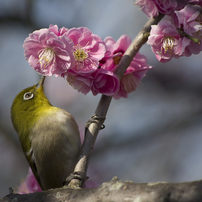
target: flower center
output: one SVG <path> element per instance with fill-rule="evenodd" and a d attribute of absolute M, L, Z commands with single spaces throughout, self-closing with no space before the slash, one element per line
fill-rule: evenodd
<path fill-rule="evenodd" d="M 170 53 L 173 52 L 173 49 L 175 45 L 175 38 L 174 37 L 166 36 L 168 37 L 164 37 L 163 42 L 163 48 L 166 53 Z"/>
<path fill-rule="evenodd" d="M 82 61 L 88 58 L 88 51 L 87 51 L 78 44 L 75 46 L 74 47 L 74 52 L 73 52 L 75 59 L 76 60 L 80 62 L 84 62 Z"/>
<path fill-rule="evenodd" d="M 40 63 L 42 67 L 46 68 L 49 64 L 55 61 L 55 54 L 54 50 L 49 47 L 48 47 L 44 49 L 43 49 L 38 52 L 39 59 L 39 63 Z"/>
<path fill-rule="evenodd" d="M 123 56 L 118 55 L 118 56 L 113 57 L 114 64 L 117 65 L 120 61 L 122 57 Z"/>

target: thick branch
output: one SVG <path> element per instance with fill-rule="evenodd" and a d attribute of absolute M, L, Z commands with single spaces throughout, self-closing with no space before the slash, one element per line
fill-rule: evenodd
<path fill-rule="evenodd" d="M 149 202 L 202 202 L 202 180 L 200 181 L 181 183 L 165 183 L 161 182 L 157 183 L 146 183 L 136 184 L 132 182 L 127 182 L 119 181 L 116 177 L 114 179 L 108 182 L 104 183 L 99 187 L 95 188 L 83 189 L 76 189 L 66 188 L 54 189 L 41 192 L 34 192 L 36 193 L 22 195 L 18 194 L 10 194 L 6 196 L 0 200 L 2 202 L 12 202 L 16 201 L 21 202 L 27 201 L 25 202 L 57 202 L 66 201 L 70 202 L 79 201 L 86 202 L 93 201 L 106 202 L 111 201 L 121 202 L 125 201 L 130 202 L 134 201 Z"/>
<path fill-rule="evenodd" d="M 78 179 L 74 179 L 70 184 L 75 186 L 79 186 L 81 187 L 86 178 L 87 169 L 89 161 L 94 145 L 96 139 L 99 131 L 104 122 L 112 97 L 102 95 L 95 112 L 95 115 L 98 119 L 90 124 L 85 135 L 85 137 L 81 152 L 80 158 L 75 168 L 74 172 L 78 174 L 79 174 Z M 154 18 L 150 18 L 143 28 L 136 37 L 127 50 L 120 61 L 115 72 L 119 78 L 120 79 L 122 78 L 127 68 L 130 64 L 132 60 L 141 47 L 147 40 L 151 29 L 151 25 L 156 24 L 162 19 L 164 15 L 160 14 L 158 17 Z"/>

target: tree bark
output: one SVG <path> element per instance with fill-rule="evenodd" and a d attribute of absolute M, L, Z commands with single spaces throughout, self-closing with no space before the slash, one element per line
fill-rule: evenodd
<path fill-rule="evenodd" d="M 103 183 L 103 184 L 96 188 L 78 188 L 74 189 L 65 187 L 61 188 L 54 189 L 41 192 L 37 192 L 30 194 L 16 194 L 12 193 L 6 196 L 0 200 L 2 202 L 38 202 L 66 202 L 64 201 L 72 202 L 76 202 L 80 201 L 85 202 L 93 201 L 106 202 L 113 202 L 111 201 L 122 202 L 126 201 L 129 202 L 191 202 L 202 202 L 202 180 L 198 181 L 191 182 L 177 183 L 167 183 L 163 182 L 151 183 L 136 183 L 128 181 L 121 181 L 115 176 L 111 181 Z"/>

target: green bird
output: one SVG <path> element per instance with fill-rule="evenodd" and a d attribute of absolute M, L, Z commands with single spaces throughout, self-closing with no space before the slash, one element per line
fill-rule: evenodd
<path fill-rule="evenodd" d="M 81 144 L 78 126 L 73 116 L 68 112 L 60 108 L 52 106 L 43 91 L 43 87 L 45 76 L 43 76 L 37 84 L 23 90 L 17 95 L 13 102 L 11 109 L 11 118 L 14 128 L 18 134 L 21 145 L 25 156 L 32 170 L 34 175 L 42 189 L 45 190 L 52 188 L 62 187 L 67 177 L 72 173 L 77 162 Z"/>

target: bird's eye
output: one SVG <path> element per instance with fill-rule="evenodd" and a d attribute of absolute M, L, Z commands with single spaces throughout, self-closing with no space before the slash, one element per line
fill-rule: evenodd
<path fill-rule="evenodd" d="M 24 94 L 23 99 L 26 100 L 32 99 L 34 97 L 33 93 L 29 92 L 28 92 Z"/>

